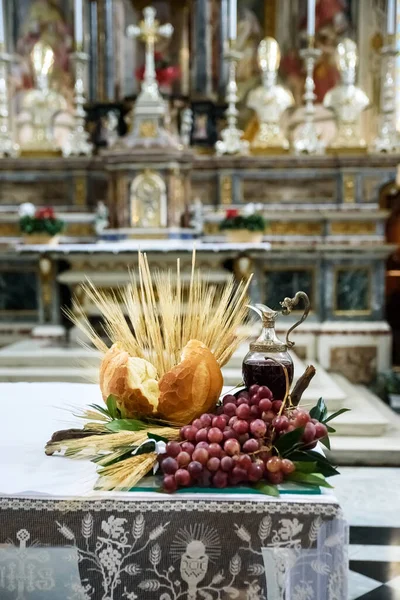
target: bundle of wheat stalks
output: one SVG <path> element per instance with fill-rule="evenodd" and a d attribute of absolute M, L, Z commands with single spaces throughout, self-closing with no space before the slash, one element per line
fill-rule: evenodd
<path fill-rule="evenodd" d="M 90 302 L 95 305 L 102 316 L 104 331 L 113 344 L 109 349 L 91 325 L 81 306 L 76 300 L 69 315 L 72 320 L 86 335 L 90 343 L 104 354 L 100 370 L 100 384 L 103 400 L 114 397 L 117 415 L 122 428 L 125 420 L 140 419 L 140 431 L 129 436 L 127 431 L 111 434 L 117 430 L 109 421 L 115 420 L 115 415 L 100 416 L 93 421 L 93 410 L 84 415 L 92 422 L 86 425 L 85 434 L 94 433 L 84 439 L 52 440 L 45 449 L 49 454 L 66 447 L 68 454 L 78 456 L 84 447 L 102 466 L 107 488 L 125 489 L 143 476 L 144 464 L 149 471 L 157 460 L 154 452 L 133 457 L 126 453 L 158 428 L 166 439 L 177 438 L 178 426 L 185 425 L 201 414 L 215 409 L 223 384 L 221 368 L 230 358 L 245 336 L 238 331 L 247 316 L 248 288 L 251 280 L 236 282 L 233 275 L 221 290 L 211 284 L 195 265 L 196 255 L 193 251 L 190 282 L 184 283 L 178 259 L 175 275 L 170 271 L 151 271 L 146 255 L 139 253 L 138 274 L 132 273 L 130 285 L 118 292 L 122 303 L 113 295 L 100 290 L 89 282 L 84 287 L 84 292 Z M 103 457 L 108 452 L 114 455 L 110 465 Z"/>

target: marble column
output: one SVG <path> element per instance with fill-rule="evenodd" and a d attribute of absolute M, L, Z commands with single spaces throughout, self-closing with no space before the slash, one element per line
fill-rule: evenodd
<path fill-rule="evenodd" d="M 192 91 L 195 96 L 202 97 L 210 97 L 212 91 L 211 78 L 212 43 L 210 18 L 211 12 L 211 5 L 210 0 L 195 0 L 193 4 L 192 19 L 192 78 Z"/>
<path fill-rule="evenodd" d="M 228 40 L 228 4 L 229 0 L 221 0 L 220 5 L 220 12 L 219 35 L 220 42 L 219 49 L 219 83 L 218 92 L 221 97 L 225 97 L 228 78 L 228 64 L 224 57 L 224 48 Z"/>

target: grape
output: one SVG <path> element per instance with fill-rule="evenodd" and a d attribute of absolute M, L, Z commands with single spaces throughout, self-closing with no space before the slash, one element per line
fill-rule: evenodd
<path fill-rule="evenodd" d="M 282 461 L 279 457 L 275 456 L 274 456 L 267 460 L 266 466 L 267 470 L 271 473 L 275 473 L 281 470 L 282 462 Z"/>
<path fill-rule="evenodd" d="M 216 457 L 220 458 L 221 457 L 222 449 L 220 445 L 216 443 L 211 443 L 208 448 L 209 456 L 212 457 Z"/>
<path fill-rule="evenodd" d="M 235 466 L 232 471 L 231 476 L 231 480 L 233 484 L 234 485 L 238 485 L 237 484 L 245 481 L 248 479 L 246 470 L 238 466 Z"/>
<path fill-rule="evenodd" d="M 227 454 L 231 456 L 232 456 L 236 454 L 237 456 L 240 452 L 240 446 L 239 442 L 235 439 L 229 439 L 225 441 L 224 445 L 224 449 Z"/>
<path fill-rule="evenodd" d="M 296 428 L 293 424 L 289 424 L 289 425 L 286 431 L 288 433 L 292 431 L 294 431 L 295 427 Z"/>
<path fill-rule="evenodd" d="M 207 450 L 208 450 L 209 446 L 209 444 L 207 442 L 203 441 L 202 442 L 198 442 L 195 447 L 197 449 L 203 448 Z"/>
<path fill-rule="evenodd" d="M 310 417 L 308 413 L 304 411 L 298 410 L 298 413 L 295 419 L 295 427 L 302 427 L 306 425 L 310 420 Z"/>
<path fill-rule="evenodd" d="M 179 443 L 175 441 L 169 441 L 166 445 L 166 454 L 171 457 L 176 458 L 181 451 L 181 447 Z"/>
<path fill-rule="evenodd" d="M 316 434 L 316 428 L 314 424 L 310 422 L 309 422 L 305 425 L 304 432 L 302 437 L 302 441 L 307 444 L 315 440 Z"/>
<path fill-rule="evenodd" d="M 258 390 L 258 395 L 260 399 L 265 398 L 272 399 L 273 397 L 271 390 L 266 386 L 260 386 Z"/>
<path fill-rule="evenodd" d="M 249 399 L 250 396 L 248 391 L 244 390 L 243 390 L 239 392 L 238 397 L 238 398 L 242 398 Z"/>
<path fill-rule="evenodd" d="M 219 458 L 215 457 L 213 457 L 209 459 L 207 463 L 207 469 L 208 467 L 209 471 L 214 472 L 218 471 L 218 470 L 220 466 L 220 462 Z"/>
<path fill-rule="evenodd" d="M 238 465 L 245 470 L 248 471 L 252 464 L 252 461 L 250 457 L 246 454 L 242 454 L 239 458 Z"/>
<path fill-rule="evenodd" d="M 197 429 L 193 426 L 188 425 L 190 426 L 185 426 L 183 429 L 183 438 L 191 442 L 195 441 L 196 437 Z"/>
<path fill-rule="evenodd" d="M 273 422 L 273 424 L 277 432 L 279 432 L 283 431 L 287 429 L 289 425 L 289 420 L 286 416 L 282 415 L 280 416 L 275 418 Z"/>
<path fill-rule="evenodd" d="M 250 408 L 250 416 L 253 418 L 258 418 L 260 417 L 262 413 L 258 405 L 252 405 Z"/>
<path fill-rule="evenodd" d="M 208 441 L 211 443 L 218 443 L 222 442 L 223 438 L 223 433 L 220 429 L 216 427 L 212 427 L 208 432 Z"/>
<path fill-rule="evenodd" d="M 163 488 L 165 492 L 170 493 L 175 492 L 177 489 L 177 484 L 173 475 L 168 475 L 164 477 L 163 484 Z"/>
<path fill-rule="evenodd" d="M 260 386 L 256 384 L 253 384 L 249 389 L 248 391 L 250 396 L 251 397 L 257 394 L 258 391 Z"/>
<path fill-rule="evenodd" d="M 205 468 L 203 471 L 202 476 L 201 474 L 200 482 L 202 486 L 209 487 L 211 483 L 211 476 L 212 476 L 211 472 L 207 469 Z"/>
<path fill-rule="evenodd" d="M 191 482 L 191 477 L 189 473 L 186 469 L 178 469 L 175 474 L 175 480 L 179 487 L 180 486 L 189 486 Z"/>
<path fill-rule="evenodd" d="M 226 415 L 221 415 L 213 418 L 212 422 L 212 426 L 213 428 L 217 428 L 223 431 L 228 422 L 228 416 Z"/>
<path fill-rule="evenodd" d="M 220 470 L 218 471 L 217 471 L 213 477 L 213 485 L 217 488 L 223 488 L 227 486 L 228 480 L 228 476 L 226 472 Z"/>
<path fill-rule="evenodd" d="M 281 471 L 275 472 L 271 472 L 267 471 L 265 475 L 266 479 L 271 483 L 277 485 L 283 482 L 284 477 L 282 472 Z"/>
<path fill-rule="evenodd" d="M 197 448 L 197 446 L 195 450 L 193 453 L 192 457 L 193 461 L 197 461 L 204 465 L 206 464 L 209 458 L 209 454 L 207 450 L 204 448 Z"/>
<path fill-rule="evenodd" d="M 223 403 L 224 407 L 229 403 L 233 403 L 235 406 L 237 400 L 235 396 L 231 394 L 227 395 L 223 398 Z"/>
<path fill-rule="evenodd" d="M 186 467 L 191 461 L 191 456 L 189 453 L 182 451 L 184 452 L 180 452 L 176 459 L 179 466 L 180 467 Z"/>
<path fill-rule="evenodd" d="M 248 433 L 244 433 L 246 434 L 239 435 L 237 439 L 242 447 L 243 445 L 249 438 L 250 437 Z"/>
<path fill-rule="evenodd" d="M 259 407 L 261 411 L 266 411 L 264 412 L 270 411 L 272 407 L 272 403 L 270 399 L 266 398 L 264 398 L 259 401 Z"/>
<path fill-rule="evenodd" d="M 312 418 L 311 421 L 315 426 L 318 422 L 319 423 L 318 419 Z"/>
<path fill-rule="evenodd" d="M 174 474 L 178 469 L 178 464 L 175 458 L 169 457 L 167 457 L 163 460 L 162 465 L 162 469 L 164 474 L 170 475 Z"/>
<path fill-rule="evenodd" d="M 212 418 L 209 414 L 204 414 L 200 417 L 200 421 L 202 425 L 202 427 L 206 428 L 211 426 Z"/>
<path fill-rule="evenodd" d="M 256 395 L 251 396 L 250 401 L 250 405 L 254 406 L 258 406 L 260 402 L 260 397 L 259 399 L 258 394 L 254 394 Z"/>
<path fill-rule="evenodd" d="M 246 419 L 250 417 L 250 408 L 248 404 L 242 404 L 240 405 L 239 405 L 236 411 L 236 416 L 240 419 Z"/>
<path fill-rule="evenodd" d="M 194 451 L 195 447 L 191 442 L 183 442 L 181 446 L 182 451 L 186 452 L 190 455 L 192 455 L 193 451 Z"/>
<path fill-rule="evenodd" d="M 325 425 L 321 423 L 317 423 L 315 426 L 315 432 L 316 438 L 320 439 L 328 435 L 328 431 L 326 426 Z"/>
<path fill-rule="evenodd" d="M 241 435 L 247 433 L 249 429 L 249 424 L 244 420 L 238 419 L 234 424 L 233 422 L 232 428 L 237 434 Z"/>
<path fill-rule="evenodd" d="M 192 426 L 196 428 L 198 430 L 202 428 L 203 427 L 201 422 L 200 419 L 196 419 L 192 422 Z"/>
<path fill-rule="evenodd" d="M 260 464 L 256 463 L 252 463 L 249 469 L 248 470 L 248 478 L 250 482 L 256 482 L 260 480 L 263 476 L 264 472 L 264 470 Z"/>
<path fill-rule="evenodd" d="M 282 400 L 274 400 L 272 404 L 272 410 L 276 413 L 278 413 L 280 411 L 282 404 Z"/>
<path fill-rule="evenodd" d="M 229 427 L 225 429 L 223 433 L 223 438 L 224 440 L 231 439 L 236 439 L 237 435 L 232 428 Z"/>
<path fill-rule="evenodd" d="M 191 461 L 193 462 L 190 462 L 187 468 L 188 471 L 193 479 L 197 479 L 202 474 L 203 470 L 203 466 L 200 462 L 196 461 Z"/>
<path fill-rule="evenodd" d="M 241 405 L 250 405 L 250 399 L 242 396 L 238 399 L 237 404 L 238 408 Z"/>
<path fill-rule="evenodd" d="M 227 472 L 232 470 L 234 465 L 234 463 L 231 457 L 227 456 L 224 456 L 221 460 L 220 462 L 222 470 Z"/>
<path fill-rule="evenodd" d="M 254 437 L 259 438 L 264 436 L 266 432 L 266 426 L 263 420 L 259 419 L 256 419 L 250 423 L 250 430 Z"/>
<path fill-rule="evenodd" d="M 272 421 L 276 416 L 276 415 L 271 409 L 270 411 L 264 412 L 263 411 L 262 418 L 265 422 L 272 422 Z"/>
<path fill-rule="evenodd" d="M 207 441 L 208 439 L 208 430 L 205 428 L 201 428 L 203 429 L 199 429 L 196 434 L 196 442 Z"/>
<path fill-rule="evenodd" d="M 227 403 L 224 407 L 224 413 L 229 416 L 231 417 L 235 415 L 236 415 L 236 405 L 232 403 Z"/>
<path fill-rule="evenodd" d="M 291 473 L 295 471 L 295 466 L 293 462 L 291 460 L 287 459 L 282 459 L 281 464 L 281 471 L 286 475 Z"/>
<path fill-rule="evenodd" d="M 232 427 L 234 423 L 238 420 L 238 417 L 234 416 L 230 418 L 228 424 L 229 427 Z"/>
<path fill-rule="evenodd" d="M 258 454 L 258 455 L 261 460 L 265 463 L 272 457 L 271 452 L 265 451 L 263 451 Z"/>
<path fill-rule="evenodd" d="M 259 448 L 259 444 L 257 440 L 253 438 L 248 439 L 243 445 L 243 451 L 247 452 L 248 453 L 252 453 L 256 452 Z"/>

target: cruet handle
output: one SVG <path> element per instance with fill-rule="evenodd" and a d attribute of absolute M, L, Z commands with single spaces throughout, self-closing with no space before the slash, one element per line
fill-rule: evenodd
<path fill-rule="evenodd" d="M 303 300 L 305 306 L 303 314 L 299 321 L 289 328 L 286 335 L 286 344 L 288 348 L 292 348 L 296 343 L 290 340 L 289 341 L 289 336 L 293 330 L 299 326 L 303 322 L 304 322 L 308 315 L 310 310 L 310 300 L 305 292 L 299 291 L 295 295 L 292 299 L 287 297 L 280 303 L 282 307 L 282 314 L 287 315 L 291 313 L 294 308 L 298 304 L 300 300 Z"/>

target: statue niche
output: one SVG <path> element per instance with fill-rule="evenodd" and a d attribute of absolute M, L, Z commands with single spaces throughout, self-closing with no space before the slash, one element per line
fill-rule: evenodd
<path fill-rule="evenodd" d="M 131 226 L 135 227 L 152 228 L 167 227 L 167 192 L 166 185 L 160 175 L 150 170 L 144 172 L 136 176 L 131 183 L 130 190 Z"/>

